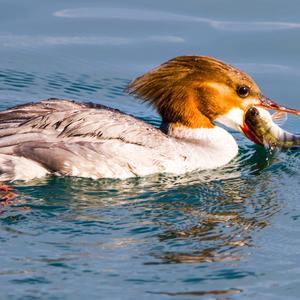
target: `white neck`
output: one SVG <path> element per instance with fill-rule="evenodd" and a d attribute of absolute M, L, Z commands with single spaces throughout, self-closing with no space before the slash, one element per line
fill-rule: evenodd
<path fill-rule="evenodd" d="M 225 165 L 237 155 L 238 151 L 238 146 L 235 140 L 230 133 L 229 133 L 223 128 L 216 126 L 212 128 L 195 128 L 195 129 L 182 126 L 183 127 L 173 127 L 168 124 L 163 124 L 160 129 L 168 135 L 173 137 L 183 144 L 183 147 L 181 151 L 185 152 L 192 164 L 197 164 L 198 168 L 213 168 Z"/>

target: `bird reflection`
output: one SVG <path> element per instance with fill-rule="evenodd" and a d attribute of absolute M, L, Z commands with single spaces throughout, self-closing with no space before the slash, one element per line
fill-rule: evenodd
<path fill-rule="evenodd" d="M 189 186 L 189 189 L 199 189 L 198 195 L 192 195 L 195 199 L 193 203 L 184 204 L 176 210 L 186 216 L 185 220 L 179 224 L 172 222 L 167 222 L 161 225 L 166 229 L 158 237 L 161 242 L 170 246 L 169 250 L 159 253 L 154 253 L 155 257 L 161 260 L 154 263 L 193 263 L 237 261 L 247 253 L 242 248 L 254 246 L 252 236 L 254 232 L 263 228 L 269 224 L 271 216 L 279 211 L 280 207 L 276 199 L 276 194 L 272 189 L 271 176 L 264 174 L 263 176 L 255 177 L 241 177 L 229 180 L 223 180 L 214 181 L 205 184 L 206 190 L 205 194 L 201 193 L 201 184 Z M 172 247 L 172 245 L 177 245 L 185 239 L 187 247 Z M 196 205 L 196 197 L 199 201 Z M 178 248 L 184 249 L 178 252 Z"/>
<path fill-rule="evenodd" d="M 280 206 L 277 201 L 275 184 L 272 180 L 272 173 L 263 171 L 268 164 L 263 164 L 262 151 L 254 148 L 224 168 L 212 171 L 202 171 L 180 176 L 157 175 L 143 178 L 134 178 L 126 180 L 104 180 L 94 181 L 85 179 L 49 177 L 43 181 L 32 183 L 21 183 L 17 186 L 19 191 L 24 194 L 30 194 L 31 199 L 27 204 L 37 202 L 47 207 L 51 206 L 63 207 L 65 212 L 62 217 L 69 220 L 91 221 L 96 222 L 105 220 L 108 231 L 110 225 L 122 229 L 122 226 L 131 230 L 131 223 L 142 228 L 146 226 L 156 229 L 141 239 L 156 238 L 157 244 L 147 248 L 148 254 L 154 261 L 148 261 L 144 264 L 189 263 L 204 263 L 237 261 L 248 253 L 242 249 L 250 249 L 254 244 L 253 236 L 255 232 L 267 226 L 270 222 L 270 218 L 280 210 Z M 115 224 L 115 213 L 121 208 L 123 213 L 118 215 L 119 223 Z M 138 237 L 129 240 L 131 244 L 137 242 Z M 265 152 L 265 160 L 270 154 Z"/>

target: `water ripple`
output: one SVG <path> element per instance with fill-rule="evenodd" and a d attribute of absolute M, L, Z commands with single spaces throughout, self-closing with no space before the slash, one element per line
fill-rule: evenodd
<path fill-rule="evenodd" d="M 294 188 L 288 193 L 296 200 L 299 192 L 299 150 L 291 149 L 286 152 L 267 151 L 263 148 L 252 145 L 236 133 L 232 133 L 241 146 L 239 156 L 226 166 L 215 170 L 197 171 L 182 175 L 172 176 L 161 174 L 125 180 L 106 179 L 95 181 L 87 179 L 49 177 L 31 182 L 15 182 L 14 186 L 19 196 L 10 206 L 0 208 L 0 255 L 3 259 L 0 279 L 10 286 L 37 287 L 45 286 L 58 287 L 62 279 L 67 282 L 81 282 L 83 278 L 96 285 L 100 277 L 105 287 L 112 279 L 115 286 L 124 286 L 124 282 L 151 290 L 152 295 L 185 297 L 194 296 L 216 296 L 243 292 L 238 282 L 255 279 L 261 276 L 257 271 L 257 262 L 245 266 L 245 262 L 258 257 L 258 249 L 270 243 L 267 231 L 278 230 L 274 225 L 278 216 L 282 215 L 288 205 L 283 187 L 287 182 Z M 134 102 L 128 103 L 121 93 L 129 80 L 122 78 L 98 78 L 88 74 L 70 75 L 63 73 L 39 74 L 2 69 L 0 73 L 0 87 L 3 91 L 14 88 L 21 93 L 34 94 L 36 84 L 41 89 L 67 97 L 84 99 L 101 98 L 117 104 L 109 98 L 124 100 L 129 112 Z M 287 244 L 296 251 L 299 247 L 297 240 L 292 241 L 283 234 L 278 241 L 267 247 L 277 255 L 283 256 Z M 158 127 L 161 119 L 134 111 L 144 120 Z M 294 200 L 292 212 L 285 216 L 287 221 L 299 222 Z M 300 230 L 280 225 L 279 230 L 293 236 Z M 213 283 L 228 280 L 233 283 L 231 287 L 221 285 L 215 290 L 210 289 Z M 261 272 L 268 267 L 261 258 Z M 201 289 L 191 286 L 201 283 Z M 160 276 L 172 272 L 172 276 Z M 299 270 L 294 268 L 295 277 Z M 265 239 L 261 242 L 263 231 Z M 17 87 L 18 83 L 26 87 Z M 184 288 L 188 283 L 189 289 Z M 111 289 L 107 294 L 112 295 Z"/>
<path fill-rule="evenodd" d="M 182 37 L 169 35 L 151 35 L 147 37 L 136 38 L 122 37 L 98 36 L 40 36 L 14 35 L 0 35 L 0 42 L 2 47 L 15 48 L 25 47 L 28 48 L 42 47 L 57 46 L 76 45 L 99 46 L 119 46 L 139 43 L 143 44 L 152 43 L 184 43 L 185 41 Z"/>
<path fill-rule="evenodd" d="M 253 32 L 262 31 L 268 31 L 294 29 L 300 28 L 300 23 L 284 22 L 258 21 L 251 21 L 247 22 L 237 21 L 225 21 L 202 17 L 193 16 L 160 11 L 128 8 L 110 7 L 93 8 L 85 7 L 86 8 L 65 9 L 54 12 L 53 15 L 57 17 L 72 18 L 95 18 L 106 19 L 131 20 L 145 22 L 145 21 L 152 22 L 183 22 L 204 23 L 217 30 L 234 31 L 255 31 Z"/>

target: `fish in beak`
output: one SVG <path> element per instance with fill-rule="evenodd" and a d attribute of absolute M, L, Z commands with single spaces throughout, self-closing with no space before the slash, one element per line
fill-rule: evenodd
<path fill-rule="evenodd" d="M 257 107 L 252 107 L 246 112 L 244 120 L 251 132 L 257 142 L 267 148 L 272 148 L 287 149 L 293 147 L 300 147 L 300 135 L 296 135 L 288 132 L 279 127 L 276 123 L 286 119 L 286 112 L 276 112 L 272 115 L 264 109 Z"/>
<path fill-rule="evenodd" d="M 246 137 L 255 143 L 261 145 L 263 145 L 262 139 L 257 137 L 257 134 L 254 132 L 259 129 L 253 128 L 253 125 L 250 129 L 248 125 L 250 122 L 250 118 L 257 119 L 259 118 L 257 110 L 249 108 L 246 115 L 248 120 L 244 121 L 243 125 L 241 128 L 242 132 L 244 133 Z M 284 112 L 300 116 L 300 111 L 299 111 L 295 109 L 287 108 L 276 103 L 270 99 L 264 96 L 261 96 L 260 101 L 259 103 L 254 106 L 270 110 L 272 110 Z M 253 114 L 252 116 L 250 115 Z"/>

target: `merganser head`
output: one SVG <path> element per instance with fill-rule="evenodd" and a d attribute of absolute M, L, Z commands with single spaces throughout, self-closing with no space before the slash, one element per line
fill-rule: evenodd
<path fill-rule="evenodd" d="M 164 122 L 174 127 L 181 126 L 192 128 L 213 128 L 215 121 L 243 133 L 252 140 L 251 133 L 244 122 L 244 117 L 247 110 L 252 106 L 260 106 L 268 109 L 285 111 L 300 115 L 300 112 L 280 106 L 269 99 L 263 96 L 259 88 L 251 77 L 237 68 L 213 58 L 204 56 L 181 56 L 170 60 L 156 68 L 139 77 L 130 83 L 128 87 L 128 92 L 142 98 L 152 104 L 160 114 Z"/>

